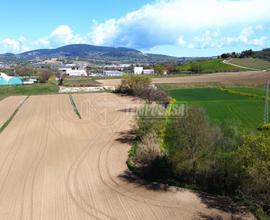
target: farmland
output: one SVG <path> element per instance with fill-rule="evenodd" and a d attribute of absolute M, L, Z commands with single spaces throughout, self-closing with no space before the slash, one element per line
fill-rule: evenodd
<path fill-rule="evenodd" d="M 270 80 L 270 72 L 256 71 L 248 71 L 246 72 L 228 72 L 218 73 L 204 74 L 200 74 L 189 76 L 173 77 L 153 78 L 152 81 L 155 84 L 176 84 L 175 86 L 182 85 L 180 86 L 187 85 L 194 85 L 200 84 L 209 85 L 210 83 L 215 84 L 222 84 L 237 85 L 244 84 L 255 85 L 265 83 L 266 80 Z M 107 79 L 103 80 L 96 80 L 104 86 L 117 86 L 121 83 L 121 79 Z M 223 64 L 226 65 L 228 64 Z"/>
<path fill-rule="evenodd" d="M 0 168 L 0 204 L 1 210 L 0 219 L 158 219 L 186 219 L 199 218 L 203 216 L 218 216 L 229 220 L 233 214 L 236 218 L 238 214 L 214 208 L 215 204 L 220 204 L 219 200 L 211 199 L 211 206 L 203 195 L 187 190 L 170 187 L 161 188 L 138 181 L 127 169 L 126 162 L 128 151 L 130 147 L 128 132 L 131 128 L 131 124 L 134 112 L 125 112 L 126 109 L 140 105 L 140 103 L 132 98 L 119 96 L 107 93 L 94 93 L 72 95 L 74 101 L 81 116 L 80 120 L 75 113 L 68 95 L 62 95 L 30 96 L 21 107 L 13 119 L 0 135 Z M 11 112 L 13 108 L 9 102 L 1 102 L 3 108 L 10 106 Z M 14 103 L 20 100 L 15 97 L 8 97 Z"/>
<path fill-rule="evenodd" d="M 193 62 L 186 64 L 178 66 L 177 69 L 178 72 L 187 71 L 198 72 L 203 73 L 207 73 L 226 72 L 230 72 L 245 71 L 245 69 L 242 69 L 242 68 L 229 65 L 223 63 L 221 59 L 211 59 L 213 60 L 199 61 Z"/>
<path fill-rule="evenodd" d="M 248 68 L 260 70 L 270 70 L 270 62 L 268 61 L 257 58 L 233 58 L 229 60 L 228 59 L 228 64 L 229 63 L 241 66 Z"/>
<path fill-rule="evenodd" d="M 264 106 L 264 102 L 262 98 L 252 98 L 244 96 L 237 94 L 231 94 L 227 92 L 223 91 L 218 88 L 179 88 L 169 90 L 168 93 L 179 102 L 183 102 L 192 105 L 196 105 L 205 108 L 209 115 L 210 119 L 214 122 L 221 122 L 227 120 L 233 121 L 238 124 L 242 127 L 248 129 L 255 129 L 262 123 L 263 119 Z M 253 90 L 249 90 L 249 88 L 245 87 L 230 87 L 231 90 L 238 92 L 253 92 L 257 94 L 263 95 L 262 90 L 254 88 Z"/>
<path fill-rule="evenodd" d="M 58 91 L 58 86 L 48 83 L 46 84 L 40 84 L 26 85 L 8 86 L 0 86 L 0 100 L 8 96 L 15 95 L 25 95 L 23 96 L 35 95 L 48 94 L 57 93 Z"/>
<path fill-rule="evenodd" d="M 77 87 L 94 86 L 99 86 L 97 85 L 101 84 L 96 81 L 91 77 L 65 77 L 63 81 L 63 85 L 69 87 Z"/>

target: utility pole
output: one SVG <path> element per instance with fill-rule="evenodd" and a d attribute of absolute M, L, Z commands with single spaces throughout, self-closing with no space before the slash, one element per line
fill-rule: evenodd
<path fill-rule="evenodd" d="M 268 124 L 269 122 L 269 80 L 268 80 L 265 87 L 266 92 L 265 96 L 265 100 L 264 115 L 264 124 Z"/>

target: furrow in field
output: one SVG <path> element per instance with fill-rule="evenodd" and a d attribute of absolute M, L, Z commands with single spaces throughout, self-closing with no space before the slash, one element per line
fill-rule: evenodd
<path fill-rule="evenodd" d="M 26 96 L 10 96 L 12 97 L 8 97 L 1 101 L 0 102 L 0 128 L 11 116 L 19 105 L 25 100 Z"/>
<path fill-rule="evenodd" d="M 139 104 L 126 97 L 120 97 L 113 94 L 103 93 L 99 94 L 82 94 L 73 96 L 82 119 L 78 119 L 73 110 L 68 95 L 31 96 L 9 125 L 0 136 L 0 219 L 43 219 L 53 220 L 124 219 L 191 219 L 201 213 L 208 215 L 215 213 L 226 219 L 231 217 L 230 213 L 207 207 L 194 192 L 173 188 L 169 190 L 150 189 L 145 185 L 128 180 L 123 177 L 127 170 L 126 162 L 129 144 L 120 141 L 122 135 L 131 128 L 133 113 L 126 113 L 124 110 Z"/>

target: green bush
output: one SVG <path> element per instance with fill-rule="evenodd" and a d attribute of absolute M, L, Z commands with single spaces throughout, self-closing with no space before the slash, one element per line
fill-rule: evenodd
<path fill-rule="evenodd" d="M 258 127 L 258 130 L 263 131 L 269 131 L 270 129 L 270 124 L 263 124 L 265 125 L 260 125 L 262 126 Z"/>
<path fill-rule="evenodd" d="M 125 93 L 131 95 L 136 95 L 138 92 L 151 84 L 151 79 L 149 76 L 141 75 L 133 75 L 128 74 L 124 75 L 121 81 L 121 85 L 120 86 L 117 90 L 122 93 Z"/>
<path fill-rule="evenodd" d="M 238 158 L 245 172 L 246 178 L 242 180 L 244 181 L 242 191 L 247 199 L 254 201 L 258 205 L 263 208 L 263 210 L 270 214 L 270 137 L 263 135 L 245 135 L 243 144 L 240 147 L 238 151 Z"/>
<path fill-rule="evenodd" d="M 194 183 L 196 182 L 197 169 L 199 165 L 202 161 L 206 146 L 210 144 L 209 134 L 210 128 L 207 116 L 204 110 L 200 108 L 196 107 L 190 107 L 185 117 L 169 118 L 169 123 L 168 121 L 164 139 L 165 150 L 166 148 L 169 158 L 173 166 L 175 175 L 178 176 L 182 176 L 187 181 Z"/>
<path fill-rule="evenodd" d="M 50 69 L 41 69 L 38 71 L 39 81 L 41 83 L 46 83 L 49 79 L 51 77 L 54 75 L 55 75 L 55 71 L 54 71 Z"/>

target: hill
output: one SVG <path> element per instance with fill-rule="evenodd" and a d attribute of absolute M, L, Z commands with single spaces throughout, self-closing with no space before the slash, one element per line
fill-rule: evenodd
<path fill-rule="evenodd" d="M 270 61 L 270 48 L 266 48 L 268 49 L 264 49 L 260 51 L 256 51 L 255 54 L 257 58 L 259 58 Z"/>
<path fill-rule="evenodd" d="M 228 60 L 228 63 L 235 65 L 241 66 L 244 67 L 251 69 L 258 70 L 270 70 L 270 63 L 269 61 L 257 58 L 232 58 Z"/>
<path fill-rule="evenodd" d="M 234 72 L 246 70 L 239 67 L 233 66 L 226 64 L 223 63 L 223 60 L 219 59 L 211 59 L 209 60 L 199 61 L 188 63 L 189 64 L 180 65 L 176 68 L 178 73 L 185 72 L 204 73 L 227 72 Z"/>
<path fill-rule="evenodd" d="M 53 49 L 41 49 L 30 51 L 15 55 L 13 54 L 4 54 L 0 55 L 0 59 L 13 60 L 13 59 L 28 60 L 40 59 L 57 58 L 71 59 L 82 60 L 91 62 L 96 63 L 119 62 L 126 63 L 156 63 L 175 62 L 179 62 L 180 58 L 163 55 L 153 54 L 145 54 L 138 50 L 122 47 L 112 47 L 98 46 L 83 44 L 75 44 L 69 45 Z"/>

